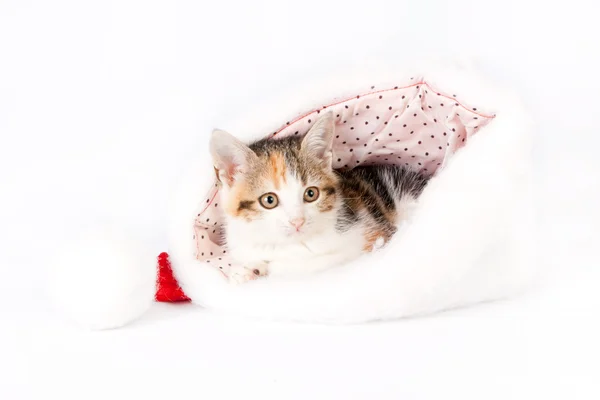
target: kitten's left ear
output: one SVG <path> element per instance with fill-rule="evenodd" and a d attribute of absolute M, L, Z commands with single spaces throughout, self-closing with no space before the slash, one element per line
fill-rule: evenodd
<path fill-rule="evenodd" d="M 332 169 L 333 156 L 332 151 L 332 146 L 335 129 L 335 124 L 332 111 L 329 111 L 322 115 L 311 128 L 303 139 L 301 146 L 302 151 L 311 156 L 321 161 L 326 169 Z"/>

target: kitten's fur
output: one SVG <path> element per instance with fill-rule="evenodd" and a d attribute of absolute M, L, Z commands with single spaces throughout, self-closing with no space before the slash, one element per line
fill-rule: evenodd
<path fill-rule="evenodd" d="M 427 183 L 427 177 L 399 166 L 386 165 L 357 167 L 347 171 L 335 171 L 332 167 L 332 145 L 335 127 L 332 113 L 328 112 L 320 117 L 304 137 L 295 136 L 260 140 L 248 146 L 226 132 L 215 130 L 210 145 L 217 176 L 220 182 L 226 221 L 225 239 L 231 257 L 246 267 L 232 270 L 231 279 L 238 282 L 254 279 L 258 275 L 314 272 L 332 267 L 351 260 L 387 242 L 392 236 Z M 261 204 L 260 197 L 268 193 L 276 195 L 263 200 L 268 208 L 277 203 L 276 207 L 269 209 Z"/>

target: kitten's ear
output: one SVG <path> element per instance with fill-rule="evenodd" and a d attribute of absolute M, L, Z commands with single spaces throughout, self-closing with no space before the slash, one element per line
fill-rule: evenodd
<path fill-rule="evenodd" d="M 217 129 L 215 129 L 212 133 L 209 145 L 217 178 L 223 183 L 231 186 L 235 180 L 236 176 L 244 173 L 248 170 L 249 166 L 257 157 L 255 153 L 245 144 L 227 132 Z"/>
<path fill-rule="evenodd" d="M 335 128 L 333 113 L 330 111 L 322 115 L 311 128 L 303 139 L 301 146 L 302 151 L 310 156 L 322 161 L 323 165 L 326 169 L 332 169 L 332 160 L 333 162 L 332 147 L 333 139 Z"/>

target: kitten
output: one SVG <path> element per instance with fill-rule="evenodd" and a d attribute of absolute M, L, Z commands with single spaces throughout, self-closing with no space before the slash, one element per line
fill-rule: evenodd
<path fill-rule="evenodd" d="M 230 279 L 236 282 L 244 282 L 266 274 L 308 273 L 326 269 L 352 260 L 386 243 L 396 231 L 400 222 L 406 218 L 411 206 L 427 184 L 427 178 L 417 172 L 394 165 L 361 166 L 345 171 L 333 170 L 332 145 L 335 127 L 332 113 L 328 112 L 321 116 L 304 137 L 295 136 L 260 140 L 248 146 L 224 131 L 215 130 L 211 138 L 210 147 L 217 176 L 221 186 L 220 191 L 225 217 L 225 241 L 231 256 L 244 267 L 232 268 Z"/>

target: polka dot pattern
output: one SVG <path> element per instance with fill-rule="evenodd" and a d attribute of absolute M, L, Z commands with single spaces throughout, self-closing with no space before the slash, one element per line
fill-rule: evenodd
<path fill-rule="evenodd" d="M 332 111 L 336 122 L 336 134 L 333 145 L 335 169 L 351 168 L 359 165 L 398 164 L 416 169 L 431 176 L 444 167 L 452 155 L 466 144 L 471 137 L 493 120 L 495 115 L 482 112 L 480 107 L 465 104 L 455 94 L 449 95 L 434 89 L 422 79 L 413 77 L 406 84 L 379 90 L 374 86 L 368 87 L 365 93 L 333 102 L 284 123 L 278 131 L 271 133 L 271 138 L 305 134 L 312 126 L 323 110 Z M 195 257 L 199 260 L 209 263 L 226 275 L 232 263 L 223 244 L 224 229 L 222 211 L 219 205 L 219 195 L 217 187 L 213 186 L 206 198 L 201 201 L 192 236 L 195 243 Z"/>

